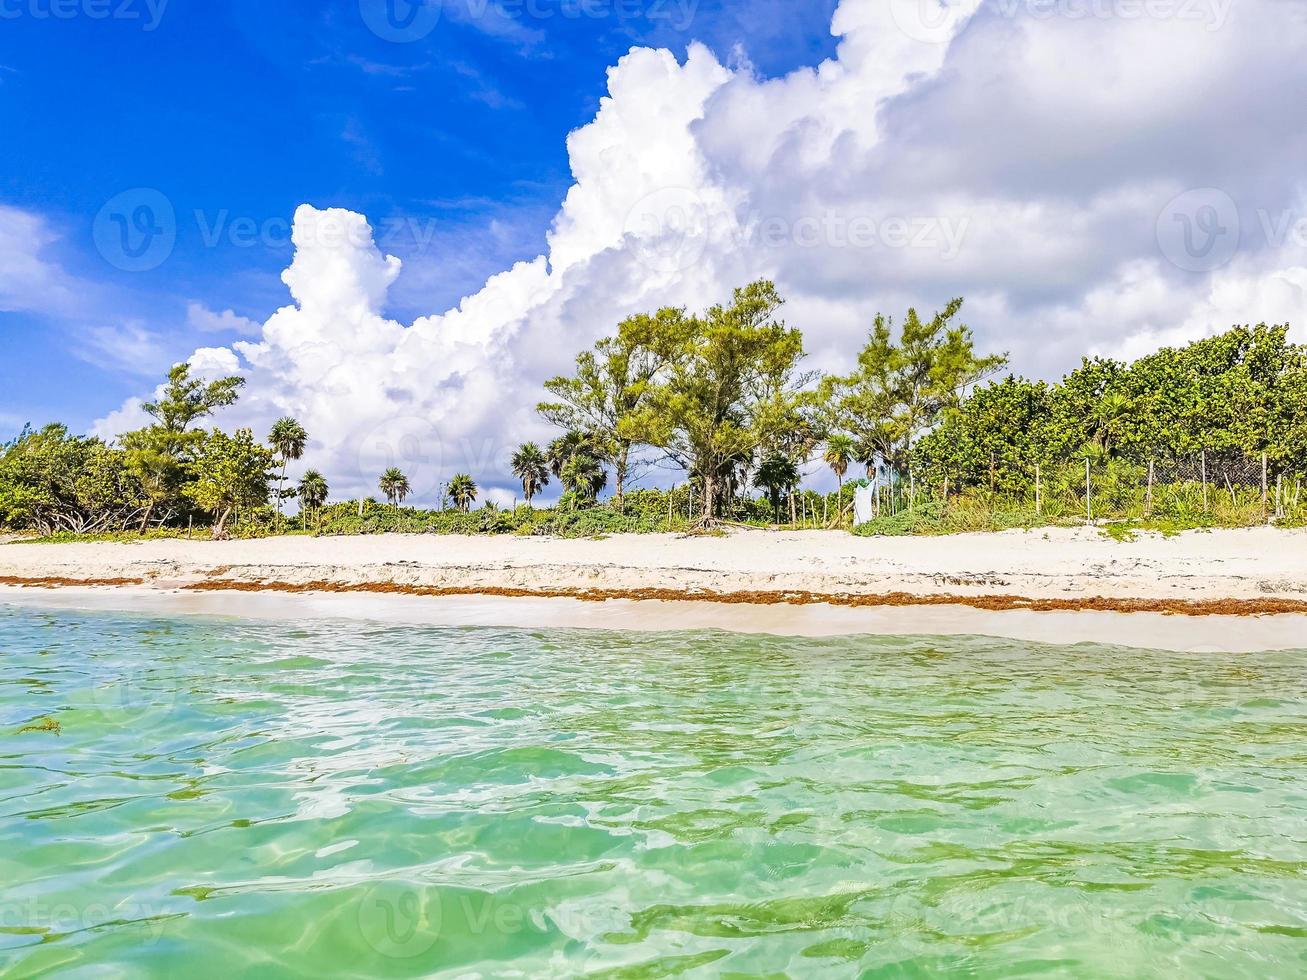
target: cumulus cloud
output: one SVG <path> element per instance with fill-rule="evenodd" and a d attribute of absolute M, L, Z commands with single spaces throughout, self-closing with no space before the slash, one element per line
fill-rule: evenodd
<path fill-rule="evenodd" d="M 1307 106 L 1290 95 L 1307 88 L 1307 20 L 1296 5 L 1260 0 L 1231 4 L 1041 4 L 963 0 L 938 9 L 930 0 L 841 0 L 833 18 L 837 56 L 779 78 L 759 78 L 744 58 L 727 67 L 702 45 L 690 45 L 683 63 L 662 50 L 634 49 L 608 72 L 608 91 L 594 120 L 567 137 L 574 181 L 553 222 L 545 253 L 497 274 L 453 309 L 402 324 L 385 313 L 402 261 L 378 248 L 364 215 L 304 205 L 294 215 L 294 260 L 283 276 L 292 299 L 249 340 L 196 352 L 196 370 L 244 373 L 250 386 L 229 419 L 264 428 L 281 413 L 298 416 L 314 438 L 304 463 L 325 470 L 337 495 L 369 492 L 387 464 L 406 468 L 420 501 L 435 500 L 439 482 L 464 469 L 502 500 L 512 491 L 506 456 L 518 441 L 550 435 L 533 413 L 542 382 L 626 314 L 668 303 L 702 308 L 753 277 L 773 277 L 790 301 L 785 315 L 805 331 L 814 366 L 832 370 L 849 365 L 875 312 L 938 307 L 954 295 L 967 296 L 966 316 L 984 347 L 1011 351 L 1015 368 L 1037 376 L 1063 372 L 1088 350 L 1131 355 L 1158 343 L 1176 343 L 1249 320 L 1302 320 L 1307 297 L 1307 236 L 1300 179 Z"/>
<path fill-rule="evenodd" d="M 21 209 L 0 205 L 0 312 L 68 312 L 76 307 L 76 282 L 58 262 L 44 257 L 44 252 L 60 238 L 43 217 Z"/>

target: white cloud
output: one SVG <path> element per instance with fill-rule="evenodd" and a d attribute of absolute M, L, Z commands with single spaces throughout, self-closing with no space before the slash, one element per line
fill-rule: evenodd
<path fill-rule="evenodd" d="M 920 0 L 841 0 L 831 28 L 841 38 L 836 58 L 773 80 L 756 78 L 745 59 L 730 69 L 697 44 L 680 64 L 668 52 L 636 48 L 611 69 L 597 118 L 567 138 L 573 178 L 542 255 L 501 272 L 453 309 L 405 325 L 384 315 L 401 263 L 376 247 L 363 215 L 304 206 L 295 213 L 295 258 L 283 277 L 294 301 L 266 321 L 257 339 L 196 353 L 197 364 L 245 373 L 250 386 L 228 419 L 263 428 L 280 413 L 299 416 L 314 438 L 306 464 L 325 470 L 337 495 L 372 491 L 377 472 L 393 462 L 406 468 L 421 503 L 455 470 L 471 471 L 487 491 L 512 487 L 505 460 L 515 443 L 550 435 L 533 413 L 542 382 L 626 314 L 668 303 L 703 307 L 759 275 L 773 277 L 790 300 L 786 318 L 805 330 L 814 365 L 831 370 L 851 362 L 874 312 L 937 307 L 956 294 L 968 297 L 966 316 L 985 347 L 1011 350 L 1016 369 L 1035 374 L 1060 373 L 1090 349 L 1128 352 L 1159 342 L 1178 342 L 1248 320 L 1304 320 L 1307 258 L 1293 235 L 1271 241 L 1256 213 L 1302 215 L 1300 166 L 1307 129 L 1306 21 L 1290 4 L 1246 0 L 1214 21 L 1137 14 L 1099 4 L 1111 16 L 1071 17 L 1085 5 L 979 4 L 979 0 L 950 4 L 941 24 L 912 22 Z M 1159 216 L 1180 191 L 1217 187 L 1235 203 L 1236 215 L 1187 214 L 1198 232 L 1244 228 L 1234 260 L 1197 273 L 1178 267 L 1159 243 Z"/>
<path fill-rule="evenodd" d="M 74 353 L 91 363 L 113 370 L 145 376 L 155 376 L 169 364 L 169 356 L 161 337 L 138 322 L 130 321 L 118 326 L 94 326 L 79 328 L 72 349 Z"/>
<path fill-rule="evenodd" d="M 25 312 L 58 313 L 70 311 L 76 307 L 76 282 L 57 262 L 44 258 L 43 253 L 60 238 L 41 216 L 17 208 L 0 205 L 0 312 Z"/>
<path fill-rule="evenodd" d="M 261 325 L 255 321 L 236 314 L 231 308 L 220 312 L 210 309 L 198 302 L 192 301 L 187 304 L 187 325 L 197 331 L 209 333 L 226 333 L 257 337 L 261 332 Z"/>

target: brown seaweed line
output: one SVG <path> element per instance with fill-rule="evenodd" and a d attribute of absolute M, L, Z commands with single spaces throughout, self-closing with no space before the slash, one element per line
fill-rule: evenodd
<path fill-rule="evenodd" d="M 1307 614 L 1307 601 L 1281 598 L 1187 600 L 1091 596 L 1071 598 L 1033 598 L 1014 595 L 985 595 L 917 594 L 902 592 L 874 594 L 820 593 L 800 590 L 723 592 L 657 588 L 627 589 L 522 588 L 487 586 L 430 586 L 385 582 L 340 583 L 321 580 L 300 583 L 212 578 L 178 586 L 187 591 L 390 594 L 426 597 L 496 597 L 579 600 L 589 602 L 616 600 L 681 602 L 687 601 L 747 605 L 826 605 L 859 608 L 875 607 L 962 606 L 989 611 L 1041 611 L 1143 612 L 1195 616 L 1250 616 Z M 143 585 L 143 579 L 119 578 L 94 579 L 48 578 L 24 578 L 0 576 L 0 585 L 46 588 Z"/>

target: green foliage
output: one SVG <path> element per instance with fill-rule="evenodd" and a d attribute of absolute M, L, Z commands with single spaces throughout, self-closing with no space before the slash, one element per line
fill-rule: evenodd
<path fill-rule="evenodd" d="M 793 461 L 780 453 L 773 453 L 763 460 L 754 477 L 755 485 L 766 489 L 772 506 L 774 519 L 779 523 L 781 519 L 780 507 L 782 495 L 788 493 L 798 484 L 800 477 L 797 467 Z"/>
<path fill-rule="evenodd" d="M 144 406 L 154 424 L 122 435 L 118 447 L 52 425 L 0 445 L 0 526 L 61 538 L 121 534 L 131 528 L 146 536 L 212 520 L 214 536 L 264 534 L 283 530 L 329 533 L 553 534 L 570 537 L 700 528 L 708 517 L 764 526 L 781 520 L 785 501 L 797 527 L 848 526 L 853 487 L 845 479 L 856 462 L 877 476 L 877 519 L 857 529 L 860 534 L 930 534 L 1082 522 L 1107 520 L 1105 533 L 1127 538 L 1137 530 L 1260 524 L 1270 515 L 1262 486 L 1262 454 L 1284 527 L 1307 523 L 1302 483 L 1307 474 L 1307 349 L 1288 343 L 1286 326 L 1239 327 L 1181 348 L 1160 350 L 1132 363 L 1090 358 L 1055 385 L 1012 377 L 974 389 L 1006 359 L 979 355 L 967 327 L 955 324 L 960 299 L 926 321 L 911 309 L 901 326 L 878 316 L 854 373 L 821 381 L 801 371 L 802 335 L 778 318 L 783 301 L 772 283 L 760 280 L 734 292 L 731 302 L 694 316 L 674 307 L 626 318 L 612 335 L 577 357 L 575 373 L 550 379 L 540 413 L 568 430 L 543 448 L 527 442 L 511 458 L 528 505 L 505 512 L 490 504 L 472 513 L 479 490 L 471 474 L 456 474 L 444 490 L 453 510 L 427 511 L 400 507 L 412 490 L 406 475 L 393 466 L 379 477 L 387 506 L 371 500 L 329 506 L 326 480 L 314 469 L 286 490 L 287 465 L 305 454 L 309 435 L 292 417 L 276 421 L 265 448 L 247 431 L 205 433 L 194 424 L 236 400 L 243 379 L 194 380 L 187 365 L 174 366 L 158 399 Z M 671 492 L 629 490 L 631 473 L 658 458 L 680 465 L 689 479 Z M 841 486 L 824 496 L 800 487 L 802 467 L 818 452 Z M 530 504 L 553 477 L 565 488 L 559 507 L 536 510 Z M 281 503 L 296 495 L 299 517 L 283 519 Z M 599 503 L 611 474 L 616 479 L 613 505 Z M 767 491 L 763 500 L 747 492 L 750 483 Z"/>
<path fill-rule="evenodd" d="M 234 510 L 266 507 L 269 493 L 270 472 L 273 466 L 274 453 L 256 442 L 250 429 L 242 429 L 230 436 L 215 428 L 206 438 L 202 448 L 194 463 L 194 480 L 184 488 L 184 493 L 199 507 L 214 516 L 213 537 L 222 539 L 226 534 L 226 524 Z"/>
<path fill-rule="evenodd" d="M 477 511 L 449 510 L 437 511 L 379 505 L 365 507 L 361 516 L 356 501 L 326 506 L 320 516 L 319 533 L 326 535 L 349 535 L 391 533 L 416 534 L 554 536 L 568 538 L 581 538 L 623 533 L 652 533 L 686 529 L 684 491 L 675 502 L 681 508 L 668 523 L 668 493 L 647 490 L 628 493 L 624 513 L 607 505 L 575 510 L 563 508 L 539 509 L 522 505 L 513 510 L 484 509 Z"/>
<path fill-rule="evenodd" d="M 289 462 L 300 459 L 305 451 L 309 434 L 295 418 L 284 417 L 274 422 L 269 435 L 269 443 L 275 454 L 280 466 L 275 497 L 276 505 L 277 525 L 280 529 L 282 504 L 285 499 L 296 496 L 294 489 L 288 491 L 284 487 Z"/>
<path fill-rule="evenodd" d="M 472 504 L 476 499 L 480 489 L 469 474 L 461 473 L 451 478 L 447 490 L 449 496 L 457 509 L 465 512 L 469 511 Z"/>
<path fill-rule="evenodd" d="M 977 356 L 969 327 L 951 324 L 963 304 L 957 298 L 927 322 L 922 320 L 915 309 L 909 309 L 896 341 L 893 336 L 894 320 L 878 315 L 866 345 L 858 356 L 857 370 L 849 376 L 828 378 L 822 385 L 822 402 L 829 404 L 830 427 L 851 432 L 861 448 L 864 463 L 876 456 L 896 465 L 903 465 L 915 438 L 935 425 L 943 412 L 959 404 L 966 388 L 1000 369 L 1007 362 L 1004 355 Z"/>
<path fill-rule="evenodd" d="M 665 309 L 653 315 L 637 314 L 620 323 L 615 336 L 598 340 L 593 350 L 577 355 L 575 375 L 554 377 L 543 385 L 558 401 L 540 403 L 536 409 L 550 422 L 575 433 L 589 433 L 589 454 L 594 460 L 610 462 L 614 466 L 616 507 L 621 510 L 631 463 L 633 423 L 647 401 L 656 377 L 685 353 L 689 323 L 681 310 Z M 567 459 L 556 457 L 555 475 L 561 476 Z"/>
<path fill-rule="evenodd" d="M 548 460 L 543 451 L 534 443 L 528 442 L 515 451 L 511 460 L 512 471 L 521 483 L 526 501 L 529 505 L 536 495 L 544 488 L 548 486 L 550 473 Z"/>
<path fill-rule="evenodd" d="M 146 403 L 142 406 L 145 412 L 155 418 L 159 426 L 171 432 L 180 433 L 188 431 L 192 424 L 212 414 L 217 408 L 229 406 L 236 401 L 245 379 L 238 377 L 227 377 L 207 384 L 190 376 L 190 365 L 180 362 L 170 370 L 163 395 L 155 402 Z"/>
<path fill-rule="evenodd" d="M 204 441 L 204 432 L 190 428 L 194 423 L 235 402 L 245 381 L 238 377 L 223 378 L 207 384 L 190 376 L 190 365 L 181 362 L 171 369 L 161 398 L 142 407 L 157 421 L 148 427 L 122 434 L 118 440 L 126 454 L 126 465 L 145 493 L 146 505 L 141 514 L 140 529 L 143 533 L 153 520 L 171 521 L 178 518 L 189 508 L 183 487 L 191 478 L 191 466 Z"/>
<path fill-rule="evenodd" d="M 783 302 L 772 283 L 761 281 L 737 290 L 730 306 L 714 306 L 701 317 L 687 318 L 682 311 L 666 310 L 660 314 L 663 329 L 673 334 L 683 346 L 679 354 L 671 359 L 663 373 L 648 386 L 646 401 L 622 427 L 625 437 L 656 448 L 683 467 L 702 494 L 704 514 L 711 516 L 721 512 L 742 467 L 747 467 L 760 450 L 777 447 L 787 435 L 801 426 L 811 399 L 801 391 L 812 378 L 797 371 L 803 355 L 802 335 L 776 317 Z"/>
<path fill-rule="evenodd" d="M 1032 494 L 1038 465 L 1043 482 L 1055 485 L 1068 475 L 1083 488 L 1085 459 L 1090 459 L 1107 508 L 1122 509 L 1126 487 L 1133 494 L 1146 483 L 1148 462 L 1169 466 L 1207 454 L 1209 459 L 1258 460 L 1265 451 L 1271 464 L 1270 476 L 1307 471 L 1307 353 L 1287 341 L 1287 326 L 1238 327 L 1179 349 L 1166 348 L 1130 364 L 1098 358 L 1090 359 L 1053 386 L 1013 377 L 982 388 L 947 414 L 941 425 L 917 441 L 910 458 L 918 478 L 933 487 L 986 490 L 1006 494 Z"/>
<path fill-rule="evenodd" d="M 822 459 L 830 468 L 837 478 L 841 486 L 850 466 L 858 457 L 857 443 L 851 436 L 840 434 L 832 434 L 827 439 L 826 448 L 823 454 Z"/>
<path fill-rule="evenodd" d="M 63 425 L 51 425 L 35 432 L 28 431 L 0 454 L 0 525 L 17 529 L 33 529 L 43 534 L 63 532 L 83 534 L 124 529 L 135 520 L 147 502 L 144 490 L 127 465 L 126 455 L 95 438 L 72 436 Z"/>
<path fill-rule="evenodd" d="M 407 476 L 397 467 L 391 466 L 384 471 L 379 480 L 379 488 L 392 506 L 397 506 L 411 494 L 411 487 Z"/>

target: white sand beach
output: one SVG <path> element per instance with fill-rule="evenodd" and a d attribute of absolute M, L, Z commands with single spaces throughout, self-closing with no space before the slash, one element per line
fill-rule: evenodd
<path fill-rule="evenodd" d="M 49 544 L 12 543 L 0 546 L 0 578 L 14 584 L 34 580 L 96 581 L 130 579 L 155 588 L 171 589 L 213 583 L 414 587 L 488 593 L 511 590 L 552 594 L 660 591 L 717 595 L 808 593 L 823 596 L 871 597 L 899 593 L 915 597 L 1018 597 L 1034 600 L 1154 600 L 1163 602 L 1287 600 L 1307 603 L 1307 532 L 1266 528 L 1191 532 L 1169 538 L 1146 534 L 1131 542 L 1112 541 L 1090 527 L 919 538 L 859 538 L 840 532 L 734 531 L 725 536 L 615 536 L 600 540 L 435 536 L 287 537 L 237 541 L 158 540 L 129 543 Z"/>
<path fill-rule="evenodd" d="M 618 536 L 602 540 L 422 536 L 294 537 L 225 542 L 175 540 L 60 545 L 13 543 L 0 546 L 0 601 L 50 607 L 252 616 L 287 619 L 334 616 L 455 625 L 622 628 L 641 630 L 708 628 L 795 635 L 854 633 L 984 634 L 1055 643 L 1091 641 L 1201 652 L 1307 647 L 1307 533 L 1272 529 L 1224 530 L 1116 542 L 1089 528 L 929 538 L 858 538 L 836 532 L 734 532 L 724 537 Z"/>

